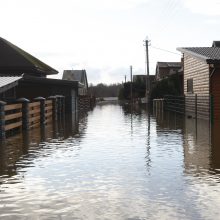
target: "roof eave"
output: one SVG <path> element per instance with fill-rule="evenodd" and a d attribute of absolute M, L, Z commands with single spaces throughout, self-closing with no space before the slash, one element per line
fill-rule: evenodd
<path fill-rule="evenodd" d="M 186 53 L 195 57 L 196 57 L 201 60 L 205 61 L 207 63 L 208 58 L 205 56 L 199 54 L 191 51 L 185 48 L 177 48 L 177 50 L 183 53 Z"/>

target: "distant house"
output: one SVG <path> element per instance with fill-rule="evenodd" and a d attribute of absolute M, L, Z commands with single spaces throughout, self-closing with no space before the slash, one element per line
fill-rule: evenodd
<path fill-rule="evenodd" d="M 74 81 L 78 81 L 81 85 L 81 87 L 79 89 L 78 94 L 82 96 L 84 95 L 88 95 L 88 84 L 86 70 L 64 70 L 62 79 L 65 80 Z"/>
<path fill-rule="evenodd" d="M 180 62 L 157 62 L 156 69 L 155 77 L 156 81 L 159 81 L 163 79 L 167 78 L 172 75 L 177 73 L 181 70 L 182 66 L 182 63 Z"/>
<path fill-rule="evenodd" d="M 17 76 L 26 75 L 38 77 L 45 77 L 48 75 L 56 74 L 59 72 L 33 56 L 10 42 L 0 37 L 0 76 Z"/>
<path fill-rule="evenodd" d="M 184 93 L 186 97 L 186 113 L 189 112 L 191 104 L 190 101 L 194 96 L 197 100 L 197 103 L 195 112 L 200 113 L 200 115 L 208 116 L 210 118 L 210 112 L 214 114 L 211 115 L 216 120 L 220 120 L 220 41 L 214 41 L 212 47 L 182 47 L 176 49 L 183 53 L 184 73 Z M 212 99 L 209 99 L 211 95 Z"/>

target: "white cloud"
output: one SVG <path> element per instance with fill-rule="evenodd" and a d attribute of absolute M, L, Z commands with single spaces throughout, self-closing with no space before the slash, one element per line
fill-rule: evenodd
<path fill-rule="evenodd" d="M 197 13 L 207 15 L 216 16 L 220 16 L 220 1 L 218 0 L 208 0 L 210 1 L 202 0 L 184 0 L 185 6 L 190 9 L 193 13 Z"/>

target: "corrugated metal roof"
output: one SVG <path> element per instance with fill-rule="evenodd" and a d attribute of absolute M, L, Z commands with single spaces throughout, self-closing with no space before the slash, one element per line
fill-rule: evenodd
<path fill-rule="evenodd" d="M 220 48 L 218 47 L 186 47 L 184 48 L 177 48 L 177 50 L 181 51 L 183 53 L 187 53 L 198 58 L 203 60 L 210 64 L 213 63 L 220 63 Z"/>
<path fill-rule="evenodd" d="M 0 93 L 4 92 L 11 88 L 16 86 L 18 83 L 18 81 L 23 77 L 19 77 L 15 76 L 17 77 L 0 77 Z"/>

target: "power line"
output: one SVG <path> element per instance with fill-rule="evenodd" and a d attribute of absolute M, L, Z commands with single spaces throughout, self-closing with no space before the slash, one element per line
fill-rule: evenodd
<path fill-rule="evenodd" d="M 181 54 L 174 52 L 164 49 L 156 47 L 155 47 L 151 45 L 152 48 L 157 49 L 162 51 L 167 52 L 181 56 Z"/>

